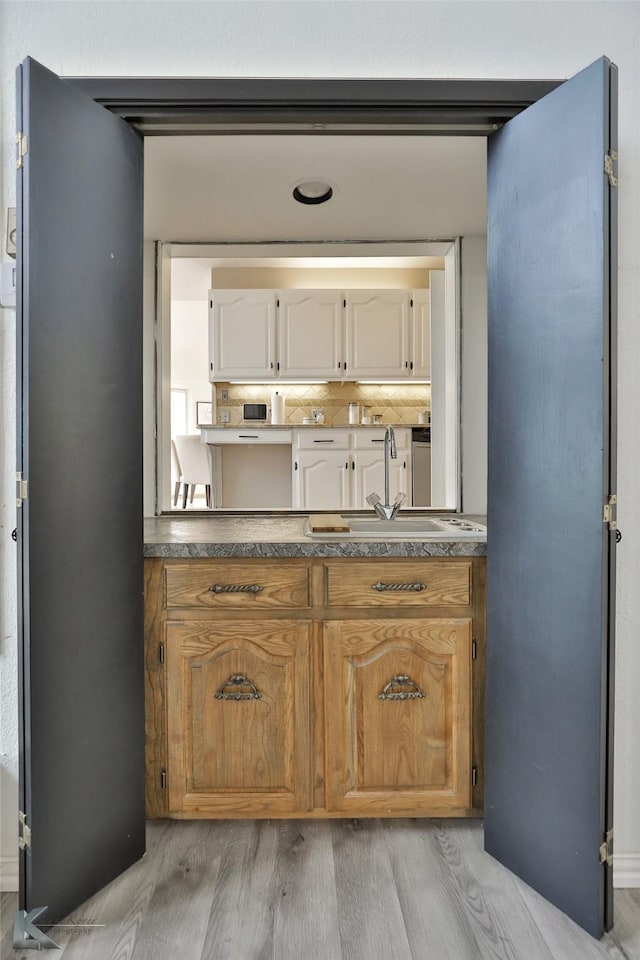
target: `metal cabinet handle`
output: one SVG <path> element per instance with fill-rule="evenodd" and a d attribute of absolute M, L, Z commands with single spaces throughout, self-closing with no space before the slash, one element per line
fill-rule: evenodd
<path fill-rule="evenodd" d="M 215 696 L 216 700 L 233 700 L 237 701 L 246 700 L 256 700 L 262 698 L 262 694 L 258 692 L 256 686 L 244 675 L 231 675 L 221 686 Z M 251 688 L 250 691 L 227 692 L 227 688 L 239 686 L 247 686 Z"/>
<path fill-rule="evenodd" d="M 388 591 L 407 591 L 420 592 L 426 589 L 427 585 L 421 582 L 407 583 L 384 583 L 380 581 L 372 585 L 372 589 L 373 589 L 379 592 Z"/>
<path fill-rule="evenodd" d="M 419 688 L 418 684 L 407 675 L 396 675 L 385 685 L 382 691 L 377 697 L 382 700 L 400 700 L 419 699 L 425 697 L 425 693 Z M 402 690 L 390 692 L 391 688 L 398 686 L 413 687 L 413 690 Z"/>
<path fill-rule="evenodd" d="M 209 587 L 209 591 L 215 594 L 232 593 L 249 593 L 256 594 L 260 592 L 264 589 L 262 586 L 255 584 L 244 585 L 238 584 L 215 584 Z"/>
<path fill-rule="evenodd" d="M 314 439 L 313 442 L 316 443 L 334 443 L 336 439 Z"/>

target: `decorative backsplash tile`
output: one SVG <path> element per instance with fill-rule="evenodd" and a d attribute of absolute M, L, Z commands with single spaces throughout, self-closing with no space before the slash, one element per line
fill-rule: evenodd
<path fill-rule="evenodd" d="M 312 409 L 323 408 L 325 413 L 324 425 L 337 426 L 348 425 L 348 403 L 353 402 L 370 407 L 369 416 L 382 415 L 382 423 L 409 424 L 418 423 L 418 414 L 431 408 L 431 387 L 427 384 L 366 384 L 353 382 L 317 384 L 291 384 L 275 383 L 267 385 L 263 383 L 248 385 L 217 383 L 215 393 L 215 422 L 220 423 L 220 408 L 229 409 L 231 425 L 242 423 L 242 404 L 246 402 L 266 402 L 270 408 L 271 396 L 276 390 L 285 397 L 285 422 L 292 425 L 302 424 L 303 418 L 312 416 Z M 220 389 L 228 390 L 229 401 L 223 405 L 220 401 Z"/>

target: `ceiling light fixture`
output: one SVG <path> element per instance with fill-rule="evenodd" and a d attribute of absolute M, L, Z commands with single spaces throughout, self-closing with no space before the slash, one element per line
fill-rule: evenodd
<path fill-rule="evenodd" d="M 293 196 L 295 200 L 303 204 L 310 205 L 316 205 L 321 204 L 329 200 L 333 195 L 333 187 L 325 181 L 319 180 L 306 180 L 298 183 L 293 190 Z"/>

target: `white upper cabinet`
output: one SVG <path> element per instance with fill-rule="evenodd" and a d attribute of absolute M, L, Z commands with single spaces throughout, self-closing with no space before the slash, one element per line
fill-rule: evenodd
<path fill-rule="evenodd" d="M 344 351 L 343 292 L 329 289 L 315 290 L 288 290 L 278 292 L 278 348 L 277 371 L 280 377 L 320 376 L 324 378 L 343 378 Z"/>
<path fill-rule="evenodd" d="M 381 377 L 404 378 L 410 376 L 410 292 L 405 290 L 353 290 L 346 292 L 346 355 L 348 379 L 373 379 Z"/>
<path fill-rule="evenodd" d="M 411 375 L 416 378 L 425 379 L 431 379 L 431 328 L 430 291 L 426 289 L 413 291 L 412 296 L 413 305 L 412 310 L 412 364 Z"/>
<path fill-rule="evenodd" d="M 276 290 L 218 290 L 209 292 L 209 380 L 224 380 L 232 378 L 257 379 L 272 378 L 276 371 Z"/>
<path fill-rule="evenodd" d="M 263 290 L 210 290 L 209 379 L 213 381 L 232 379 L 259 380 L 281 378 L 318 378 L 330 380 L 430 378 L 430 299 L 428 290 L 335 290 L 331 289 Z"/>

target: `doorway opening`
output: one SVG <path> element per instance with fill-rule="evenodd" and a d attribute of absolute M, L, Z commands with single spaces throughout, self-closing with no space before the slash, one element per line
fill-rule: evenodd
<path fill-rule="evenodd" d="M 145 456 L 147 515 L 175 510 L 175 474 L 170 473 L 173 432 L 167 417 L 170 387 L 190 389 L 190 433 L 200 434 L 195 412 L 209 402 L 215 428 L 221 426 L 224 407 L 232 425 L 239 425 L 242 398 L 267 403 L 277 388 L 286 396 L 286 426 L 298 426 L 318 408 L 326 425 L 346 425 L 349 399 L 386 424 L 416 426 L 431 419 L 431 498 L 426 504 L 404 483 L 408 506 L 486 512 L 486 344 L 479 327 L 486 314 L 486 284 L 482 268 L 465 269 L 462 256 L 476 246 L 483 264 L 486 229 L 486 153 L 484 137 L 374 136 L 261 136 L 152 137 L 146 141 L 145 234 L 149 259 L 154 252 L 149 245 L 160 237 L 173 237 L 155 250 L 157 272 L 156 396 L 145 391 L 146 404 L 155 403 L 156 461 Z M 212 288 L 254 287 L 375 289 L 424 290 L 431 310 L 430 368 L 413 372 L 380 368 L 379 375 L 327 376 L 326 369 L 311 374 L 300 361 L 292 373 L 263 378 L 236 368 L 231 389 L 224 376 L 208 377 L 207 301 Z M 266 503 L 265 490 L 240 494 L 239 449 L 213 445 L 214 509 L 303 509 L 320 505 L 298 497 L 291 462 L 287 480 L 285 457 L 278 467 L 275 498 Z M 331 201 L 320 208 L 297 205 L 289 188 L 301 171 L 321 168 L 336 187 Z M 470 326 L 465 353 L 460 318 L 463 275 Z M 230 403 L 222 403 L 220 390 L 231 390 Z M 407 477 L 413 472 L 409 454 Z M 220 242 L 210 242 L 213 231 Z M 366 508 L 359 500 L 351 506 Z"/>

